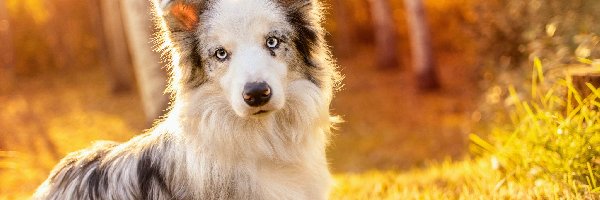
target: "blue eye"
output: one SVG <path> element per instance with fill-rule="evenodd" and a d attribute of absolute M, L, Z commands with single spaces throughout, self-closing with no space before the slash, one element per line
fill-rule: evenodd
<path fill-rule="evenodd" d="M 273 37 L 269 37 L 266 42 L 267 47 L 272 49 L 277 48 L 279 44 L 279 40 L 277 38 Z"/>
<path fill-rule="evenodd" d="M 224 60 L 228 58 L 228 56 L 229 56 L 227 51 L 221 48 L 219 49 L 217 49 L 215 53 L 215 57 L 216 57 L 220 60 Z"/>

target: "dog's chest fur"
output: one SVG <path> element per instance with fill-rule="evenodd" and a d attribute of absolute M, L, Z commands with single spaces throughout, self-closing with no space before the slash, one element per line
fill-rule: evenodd
<path fill-rule="evenodd" d="M 326 120 L 315 116 L 307 116 L 313 113 L 290 100 L 289 107 L 267 120 L 263 119 L 255 121 L 237 120 L 233 113 L 223 112 L 213 110 L 197 111 L 204 113 L 202 118 L 196 119 L 179 119 L 183 122 L 182 127 L 182 144 L 187 153 L 186 162 L 186 170 L 190 179 L 190 186 L 200 193 L 194 195 L 209 199 L 323 199 L 330 182 L 325 153 L 325 132 L 324 127 L 315 126 L 319 121 Z"/>
<path fill-rule="evenodd" d="M 314 171 L 300 163 L 287 163 L 269 158 L 256 159 L 239 157 L 234 160 L 212 159 L 210 155 L 191 158 L 196 163 L 188 165 L 188 172 L 193 190 L 200 192 L 193 195 L 206 199 L 322 199 L 325 197 L 318 197 L 323 192 L 317 192 L 327 186 L 320 183 L 327 183 L 327 179 L 319 179 L 316 175 L 319 170 L 322 173 L 327 173 L 326 169 L 313 168 Z"/>

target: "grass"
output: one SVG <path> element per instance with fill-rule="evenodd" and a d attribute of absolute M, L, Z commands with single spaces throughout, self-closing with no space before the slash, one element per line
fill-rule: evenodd
<path fill-rule="evenodd" d="M 358 200 L 377 199 L 477 199 L 557 199 L 561 198 L 572 199 L 594 199 L 593 194 L 584 194 L 576 193 L 564 188 L 560 183 L 554 182 L 524 181 L 508 181 L 502 171 L 494 169 L 492 160 L 479 159 L 456 162 L 447 161 L 440 164 L 436 164 L 424 169 L 420 169 L 404 172 L 386 171 L 388 172 L 374 171 L 358 174 L 336 174 L 337 183 L 330 199 L 354 199 Z"/>
<path fill-rule="evenodd" d="M 509 87 L 510 95 L 506 102 L 512 105 L 508 113 L 512 122 L 510 126 L 496 126 L 491 133 L 491 144 L 474 135 L 471 136 L 475 151 L 481 154 L 492 157 L 497 160 L 497 168 L 504 172 L 507 180 L 518 182 L 534 181 L 541 184 L 548 183 L 557 183 L 563 190 L 567 190 L 574 194 L 591 195 L 600 195 L 600 189 L 600 127 L 600 113 L 598 112 L 600 91 L 590 84 L 586 84 L 587 88 L 575 88 L 570 80 L 560 80 L 555 83 L 545 84 L 541 63 L 536 59 L 533 72 L 531 93 L 530 97 L 521 97 L 513 87 Z M 592 92 L 589 96 L 580 96 L 584 89 Z"/>

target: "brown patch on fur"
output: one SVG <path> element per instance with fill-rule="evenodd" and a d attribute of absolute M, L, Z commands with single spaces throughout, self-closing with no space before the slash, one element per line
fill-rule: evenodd
<path fill-rule="evenodd" d="M 178 2 L 174 4 L 176 5 L 171 6 L 170 11 L 170 12 L 175 19 L 177 19 L 186 31 L 191 31 L 197 27 L 199 22 L 198 9 L 198 7 L 193 4 L 187 4 L 180 2 Z"/>

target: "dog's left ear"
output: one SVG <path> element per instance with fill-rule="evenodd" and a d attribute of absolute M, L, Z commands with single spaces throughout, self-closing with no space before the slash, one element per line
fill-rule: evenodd
<path fill-rule="evenodd" d="M 199 26 L 200 9 L 204 4 L 204 0 L 158 0 L 160 8 L 163 12 L 163 16 L 171 32 L 192 31 Z"/>

